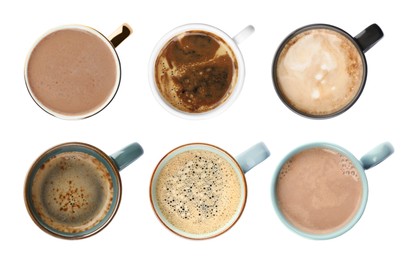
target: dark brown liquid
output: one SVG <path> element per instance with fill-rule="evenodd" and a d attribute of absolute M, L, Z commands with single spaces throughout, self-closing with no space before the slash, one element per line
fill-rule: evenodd
<path fill-rule="evenodd" d="M 202 31 L 188 31 L 174 37 L 167 43 L 160 53 L 156 61 L 155 73 L 156 83 L 163 97 L 173 106 L 182 111 L 195 113 L 208 111 L 216 107 L 225 101 L 230 95 L 237 81 L 237 62 L 234 53 L 225 41 L 216 35 Z"/>

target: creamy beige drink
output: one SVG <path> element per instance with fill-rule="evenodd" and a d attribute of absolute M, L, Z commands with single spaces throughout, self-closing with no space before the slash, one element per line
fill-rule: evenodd
<path fill-rule="evenodd" d="M 288 41 L 282 49 L 275 65 L 275 69 L 274 73 L 276 78 L 278 90 L 287 103 L 291 105 L 294 109 L 304 114 L 316 116 L 329 115 L 340 111 L 351 104 L 360 92 L 363 84 L 364 76 L 364 66 L 362 57 L 360 52 L 351 40 L 341 33 L 331 29 L 321 28 L 314 28 L 299 33 Z"/>
<path fill-rule="evenodd" d="M 170 159 L 160 172 L 155 186 L 156 194 L 156 202 L 164 218 L 174 227 L 185 232 L 193 234 L 206 234 L 219 230 L 232 220 L 236 216 L 243 206 L 242 195 L 242 180 L 238 175 L 232 165 L 225 159 L 216 153 L 204 150 L 190 150 L 181 153 Z"/>

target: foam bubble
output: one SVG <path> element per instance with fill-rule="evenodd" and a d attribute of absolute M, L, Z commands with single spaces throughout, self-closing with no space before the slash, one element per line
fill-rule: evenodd
<path fill-rule="evenodd" d="M 313 99 L 318 99 L 320 96 L 320 91 L 317 89 L 313 89 L 312 91 L 312 95 L 311 95 Z"/>

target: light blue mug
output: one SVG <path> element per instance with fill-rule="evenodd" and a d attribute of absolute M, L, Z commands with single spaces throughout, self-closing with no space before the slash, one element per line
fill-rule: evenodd
<path fill-rule="evenodd" d="M 110 156 L 94 146 L 84 143 L 72 142 L 58 145 L 44 152 L 33 164 L 27 174 L 24 191 L 24 197 L 27 209 L 32 219 L 42 230 L 51 235 L 65 239 L 79 239 L 88 237 L 97 233 L 107 226 L 115 215 L 120 204 L 122 191 L 121 181 L 119 172 L 140 157 L 143 153 L 143 148 L 137 143 L 133 143 L 115 153 Z"/>
<path fill-rule="evenodd" d="M 156 215 L 166 228 L 176 234 L 189 239 L 204 239 L 216 237 L 224 233 L 232 227 L 240 217 L 245 207 L 247 195 L 247 186 L 244 174 L 271 155 L 264 143 L 258 143 L 253 146 L 235 158 L 224 150 L 213 145 L 202 143 L 191 143 L 176 148 L 166 154 L 156 167 L 151 178 L 150 189 L 150 197 L 152 206 Z M 237 193 L 227 192 L 238 189 Z M 234 181 L 224 182 L 229 179 Z"/>
<path fill-rule="evenodd" d="M 313 143 L 301 146 L 290 152 L 280 163 L 274 175 L 271 185 L 272 200 L 275 211 L 283 223 L 291 230 L 304 237 L 318 240 L 335 238 L 350 230 L 360 219 L 366 207 L 368 195 L 368 185 L 365 170 L 373 167 L 383 161 L 394 152 L 394 147 L 387 142 L 379 145 L 367 153 L 359 160 L 347 150 L 337 145 L 328 143 Z"/>

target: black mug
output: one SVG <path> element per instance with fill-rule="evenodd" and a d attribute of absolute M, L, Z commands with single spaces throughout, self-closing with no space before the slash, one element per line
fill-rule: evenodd
<path fill-rule="evenodd" d="M 354 37 L 338 27 L 326 24 L 311 24 L 298 29 L 290 34 L 281 44 L 274 58 L 272 72 L 273 80 L 276 92 L 285 105 L 295 112 L 306 117 L 320 119 L 334 117 L 346 111 L 357 101 L 363 90 L 367 75 L 367 64 L 364 54 L 380 40 L 384 35 L 380 27 L 376 24 L 371 25 Z"/>

